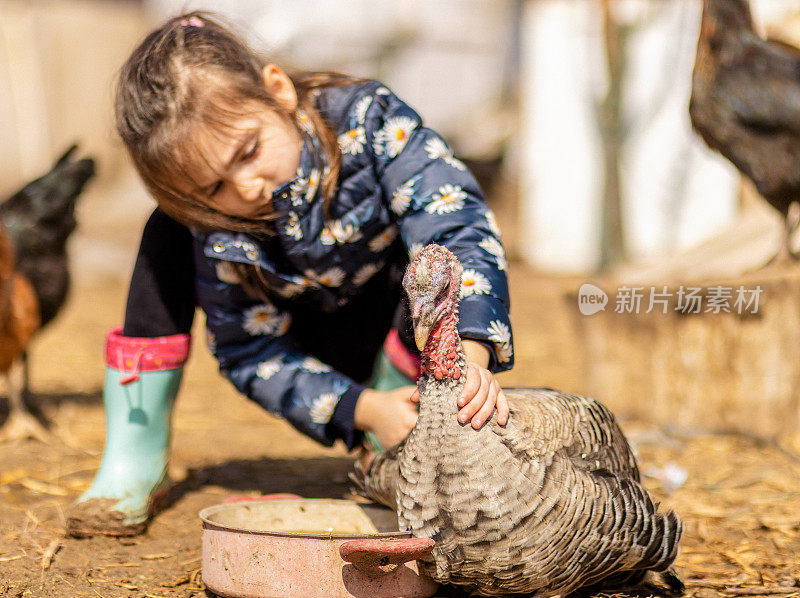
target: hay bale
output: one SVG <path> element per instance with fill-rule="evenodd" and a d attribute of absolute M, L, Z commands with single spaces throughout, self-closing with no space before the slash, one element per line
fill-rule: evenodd
<path fill-rule="evenodd" d="M 578 331 L 581 338 L 586 389 L 618 413 L 659 424 L 733 430 L 774 439 L 800 434 L 800 268 L 783 266 L 765 269 L 737 277 L 703 282 L 673 282 L 668 285 L 620 283 L 608 280 L 597 284 L 610 295 L 606 309 L 593 315 L 578 316 Z M 619 296 L 632 296 L 630 288 L 643 287 L 639 313 L 632 313 L 631 302 Z M 701 299 L 699 313 L 687 313 L 687 296 L 691 288 Z M 760 289 L 757 308 L 734 302 L 741 287 L 743 297 L 750 298 Z M 657 301 L 648 314 L 652 285 Z M 567 298 L 575 306 L 579 296 L 572 292 Z M 730 292 L 726 308 L 723 299 L 728 288 Z"/>

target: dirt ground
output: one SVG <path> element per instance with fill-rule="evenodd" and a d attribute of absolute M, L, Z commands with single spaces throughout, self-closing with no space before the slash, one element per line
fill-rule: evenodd
<path fill-rule="evenodd" d="M 200 524 L 198 511 L 231 495 L 292 492 L 309 497 L 339 498 L 348 495 L 347 475 L 353 460 L 339 447 L 330 450 L 319 446 L 241 397 L 217 373 L 215 363 L 204 346 L 201 322 L 196 323 L 195 342 L 174 420 L 173 476 L 177 480 L 170 507 L 155 518 L 145 536 L 126 539 L 99 538 L 78 540 L 64 537 L 64 510 L 90 484 L 102 451 L 105 430 L 101 402 L 103 332 L 120 321 L 125 289 L 119 278 L 98 276 L 76 288 L 64 313 L 37 341 L 30 352 L 34 396 L 55 437 L 49 445 L 30 440 L 16 445 L 0 445 L 0 596 L 109 596 L 185 597 L 206 595 L 200 574 Z M 648 485 L 664 506 L 676 509 L 685 521 L 685 534 L 677 569 L 686 582 L 689 597 L 788 595 L 800 593 L 800 460 L 780 449 L 745 437 L 692 435 L 655 429 L 637 421 L 622 421 L 637 451 Z M 542 276 L 522 266 L 512 266 L 513 316 L 518 356 L 516 371 L 502 376 L 505 385 L 548 385 L 581 392 L 573 360 L 575 339 L 570 333 L 568 309 L 560 298 L 560 289 L 575 282 Z M 668 494 L 658 473 L 666 466 L 684 469 L 686 482 Z M 0 401 L 0 423 L 6 418 L 5 401 Z"/>

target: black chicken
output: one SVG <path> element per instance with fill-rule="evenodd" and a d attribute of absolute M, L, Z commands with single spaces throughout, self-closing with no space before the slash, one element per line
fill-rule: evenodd
<path fill-rule="evenodd" d="M 788 219 L 786 245 L 782 252 L 797 258 L 790 245 L 791 234 L 798 229 L 799 210 L 790 206 L 800 200 L 800 50 L 783 43 L 763 39 L 755 32 L 748 2 L 744 0 L 704 0 L 701 26 L 693 74 L 689 113 L 694 128 L 711 148 L 717 150 L 753 181 L 760 194 Z"/>
<path fill-rule="evenodd" d="M 70 280 L 66 249 L 67 239 L 76 227 L 75 210 L 76 200 L 87 182 L 95 173 L 94 160 L 87 158 L 76 160 L 70 159 L 77 147 L 73 145 L 57 162 L 47 174 L 29 183 L 0 205 L 0 220 L 16 256 L 14 267 L 30 284 L 38 302 L 40 326 L 44 326 L 54 318 L 64 303 L 68 292 Z M 22 352 L 22 380 L 17 399 L 12 401 L 10 415 L 0 435 L 3 440 L 14 440 L 32 436 L 44 441 L 47 437 L 45 429 L 35 420 L 24 401 L 28 388 L 27 353 Z"/>
<path fill-rule="evenodd" d="M 65 242 L 76 227 L 75 204 L 86 183 L 95 173 L 94 161 L 90 158 L 70 160 L 78 145 L 73 145 L 58 160 L 52 169 L 45 175 L 29 183 L 0 205 L 0 217 L 14 248 L 17 270 L 24 274 L 32 284 L 40 305 L 41 326 L 48 324 L 56 315 L 66 299 L 70 281 Z"/>

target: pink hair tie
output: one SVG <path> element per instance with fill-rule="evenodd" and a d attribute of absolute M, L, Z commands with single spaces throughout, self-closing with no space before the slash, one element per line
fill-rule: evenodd
<path fill-rule="evenodd" d="M 181 26 L 186 27 L 202 27 L 205 25 L 200 18 L 195 16 L 193 16 L 188 19 L 183 20 L 180 22 Z"/>

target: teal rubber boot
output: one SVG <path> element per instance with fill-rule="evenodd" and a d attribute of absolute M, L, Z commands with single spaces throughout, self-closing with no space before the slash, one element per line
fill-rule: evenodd
<path fill-rule="evenodd" d="M 136 535 L 143 532 L 153 514 L 166 504 L 171 483 L 168 472 L 171 431 L 171 417 L 189 347 L 189 335 L 180 335 L 150 339 L 121 337 L 117 329 L 109 334 L 106 351 L 107 366 L 103 396 L 106 418 L 106 442 L 100 467 L 91 486 L 75 503 L 68 514 L 67 527 L 71 536 L 84 537 L 102 534 L 118 536 Z"/>

